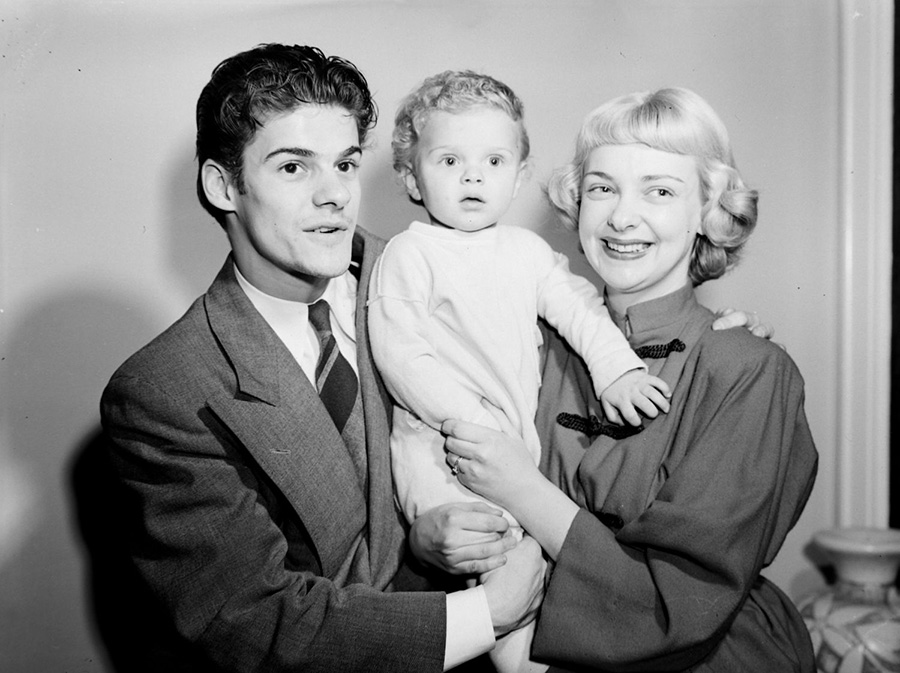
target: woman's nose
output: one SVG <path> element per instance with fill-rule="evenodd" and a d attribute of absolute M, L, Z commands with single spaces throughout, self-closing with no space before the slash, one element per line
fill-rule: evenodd
<path fill-rule="evenodd" d="M 616 231 L 621 231 L 636 226 L 640 221 L 640 215 L 632 202 L 628 199 L 620 198 L 615 207 L 608 217 L 608 225 Z"/>

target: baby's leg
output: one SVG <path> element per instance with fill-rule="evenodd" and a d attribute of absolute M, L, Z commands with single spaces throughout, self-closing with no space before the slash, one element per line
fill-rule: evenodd
<path fill-rule="evenodd" d="M 549 669 L 548 665 L 536 663 L 530 660 L 530 652 L 536 623 L 532 621 L 528 625 L 513 631 L 498 639 L 494 649 L 490 652 L 490 657 L 498 673 L 541 673 Z M 521 526 L 511 526 L 509 532 L 517 541 L 521 540 L 525 533 Z"/>
<path fill-rule="evenodd" d="M 524 627 L 511 632 L 499 639 L 490 654 L 491 661 L 499 673 L 542 673 L 548 670 L 548 665 L 535 662 L 530 660 L 530 651 L 536 623 L 533 621 Z"/>

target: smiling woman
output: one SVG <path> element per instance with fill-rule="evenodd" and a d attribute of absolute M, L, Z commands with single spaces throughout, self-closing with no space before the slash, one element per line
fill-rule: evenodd
<path fill-rule="evenodd" d="M 580 241 L 590 265 L 603 277 L 610 304 L 623 312 L 626 303 L 649 300 L 679 289 L 685 284 L 695 240 L 701 229 L 701 191 L 695 157 L 662 151 L 639 144 L 623 145 L 603 145 L 592 150 L 585 163 L 579 224 Z"/>

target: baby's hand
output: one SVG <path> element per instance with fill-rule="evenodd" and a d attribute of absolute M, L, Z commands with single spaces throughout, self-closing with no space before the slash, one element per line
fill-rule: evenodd
<path fill-rule="evenodd" d="M 669 412 L 671 392 L 667 384 L 660 378 L 650 375 L 645 370 L 632 370 L 624 374 L 607 387 L 600 395 L 601 404 L 605 415 L 610 422 L 621 425 L 626 421 L 633 426 L 642 425 L 638 410 L 650 418 L 655 418 L 660 411 Z"/>

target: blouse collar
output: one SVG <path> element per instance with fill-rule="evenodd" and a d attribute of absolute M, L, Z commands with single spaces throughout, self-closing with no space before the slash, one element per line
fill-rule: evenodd
<path fill-rule="evenodd" d="M 698 305 L 692 284 L 687 283 L 680 289 L 662 297 L 630 306 L 623 315 L 609 307 L 610 314 L 618 327 L 622 330 L 630 340 L 633 334 L 638 336 L 649 333 L 656 334 L 670 327 L 684 322 L 687 314 Z"/>

